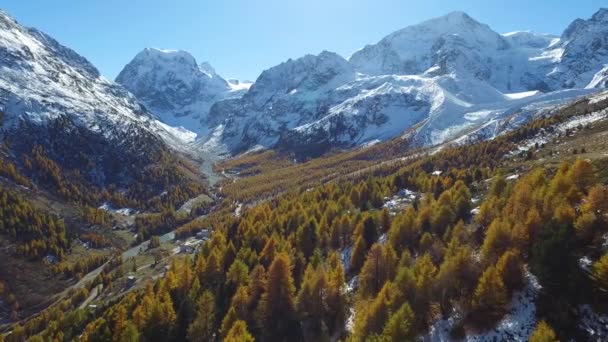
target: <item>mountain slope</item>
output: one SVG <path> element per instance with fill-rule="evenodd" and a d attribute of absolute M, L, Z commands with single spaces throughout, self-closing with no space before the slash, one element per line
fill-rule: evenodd
<path fill-rule="evenodd" d="M 578 19 L 571 23 L 561 36 L 560 41 L 554 48 L 555 54 L 559 56 L 559 63 L 556 64 L 547 76 L 553 83 L 555 88 L 581 88 L 587 86 L 597 86 L 599 83 L 593 81 L 596 74 L 608 64 L 608 9 L 601 9 L 588 20 Z"/>
<path fill-rule="evenodd" d="M 97 69 L 84 58 L 38 30 L 23 27 L 5 13 L 0 12 L 0 98 L 1 126 L 0 137 L 9 150 L 8 158 L 25 168 L 32 163 L 23 162 L 29 159 L 36 160 L 35 156 L 48 159 L 58 170 L 45 170 L 53 173 L 53 177 L 42 177 L 40 167 L 34 167 L 29 173 L 40 185 L 51 186 L 58 192 L 66 185 L 58 180 L 57 172 L 63 172 L 64 176 L 71 175 L 70 182 L 83 186 L 78 192 L 85 197 L 95 192 L 84 189 L 89 186 L 104 188 L 111 184 L 126 191 L 128 197 L 150 198 L 156 196 L 171 184 L 176 185 L 183 179 L 179 172 L 172 178 L 156 178 L 145 191 L 125 188 L 143 181 L 154 173 L 169 172 L 168 168 L 179 168 L 179 163 L 170 166 L 166 158 L 171 159 L 171 150 L 187 150 L 187 143 L 193 139 L 192 133 L 173 128 L 156 120 L 137 102 L 136 98 L 121 86 L 102 78 Z"/>
<path fill-rule="evenodd" d="M 334 53 L 324 51 L 318 55 L 308 55 L 295 60 L 290 60 L 263 72 L 249 90 L 241 99 L 222 101 L 214 105 L 211 109 L 208 122 L 210 126 L 220 125 L 222 129 L 222 142 L 230 152 L 244 151 L 256 145 L 273 146 L 285 132 L 301 125 L 322 117 L 327 108 L 346 96 L 335 91 L 340 86 L 355 79 L 355 72 L 345 59 Z"/>

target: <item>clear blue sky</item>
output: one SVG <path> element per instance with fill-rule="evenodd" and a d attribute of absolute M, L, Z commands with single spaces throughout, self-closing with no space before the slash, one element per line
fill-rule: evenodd
<path fill-rule="evenodd" d="M 516 30 L 529 29 L 540 32 L 559 34 L 575 17 L 588 18 L 600 7 L 608 7 L 608 0 L 514 0 L 506 1 L 482 0 L 208 0 L 2 0 L 0 7 L 23 24 L 41 29 L 92 61 L 106 77 L 113 79 L 135 54 L 146 47 L 181 49 L 191 52 L 199 62 L 209 61 L 222 76 L 254 80 L 261 71 L 287 59 L 325 50 L 335 51 L 345 57 L 366 44 L 375 42 L 395 30 L 455 10 L 462 10 L 501 33 Z"/>

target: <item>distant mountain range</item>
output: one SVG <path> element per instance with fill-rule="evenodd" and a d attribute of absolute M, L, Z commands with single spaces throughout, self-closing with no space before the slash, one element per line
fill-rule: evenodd
<path fill-rule="evenodd" d="M 132 132 L 132 127 L 159 139 L 172 148 L 189 151 L 202 149 L 215 153 L 235 154 L 257 148 L 281 148 L 312 155 L 334 148 L 349 148 L 402 136 L 415 145 L 430 145 L 446 142 L 492 137 L 547 109 L 606 87 L 608 83 L 608 10 L 601 9 L 590 18 L 573 20 L 560 37 L 526 31 L 500 34 L 462 12 L 454 12 L 392 33 L 375 44 L 365 46 L 347 59 L 328 51 L 287 61 L 264 71 L 254 83 L 225 80 L 207 63 L 199 64 L 188 52 L 147 48 L 139 53 L 121 72 L 114 83 L 103 78 L 86 59 L 37 30 L 22 27 L 5 13 L 0 14 L 0 107 L 4 114 L 3 131 L 8 135 L 22 122 L 41 124 L 58 117 L 68 116 L 74 123 L 113 140 Z"/>
<path fill-rule="evenodd" d="M 337 54 L 325 51 L 318 55 L 309 55 L 288 61 L 264 71 L 248 91 L 235 91 L 220 77 L 213 72 L 204 72 L 208 67 L 197 67 L 193 58 L 184 52 L 164 52 L 156 50 L 146 50 L 138 55 L 116 80 L 139 97 L 146 106 L 168 123 L 184 123 L 184 128 L 198 132 L 212 132 L 199 136 L 207 148 L 237 153 L 258 147 L 266 148 L 279 147 L 316 154 L 334 147 L 351 147 L 392 138 L 405 133 L 417 145 L 431 145 L 474 134 L 488 138 L 497 134 L 510 123 L 519 122 L 537 112 L 606 86 L 608 74 L 608 10 L 602 8 L 588 20 L 576 19 L 560 37 L 526 31 L 499 34 L 462 12 L 455 12 L 394 32 L 375 44 L 368 45 L 356 52 L 347 60 Z"/>

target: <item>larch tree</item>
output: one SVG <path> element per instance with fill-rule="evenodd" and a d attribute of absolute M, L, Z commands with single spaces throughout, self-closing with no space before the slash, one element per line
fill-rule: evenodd
<path fill-rule="evenodd" d="M 232 326 L 232 327 L 226 336 L 223 341 L 226 342 L 255 342 L 254 338 L 247 329 L 247 326 L 245 322 L 238 319 Z"/>
<path fill-rule="evenodd" d="M 387 321 L 390 314 L 392 304 L 392 300 L 396 291 L 394 284 L 388 282 L 373 300 L 364 301 L 361 306 L 357 308 L 356 312 L 354 332 L 355 337 L 354 341 L 364 341 L 372 335 L 381 333 L 383 328 Z"/>
<path fill-rule="evenodd" d="M 511 245 L 511 239 L 512 237 L 510 224 L 503 219 L 495 219 L 490 225 L 486 232 L 486 235 L 481 249 L 481 253 L 485 261 L 490 264 L 494 263 L 504 252 L 508 250 Z"/>
<path fill-rule="evenodd" d="M 597 261 L 593 265 L 593 275 L 596 280 L 603 289 L 608 289 L 608 253 L 606 253 Z"/>
<path fill-rule="evenodd" d="M 416 336 L 414 328 L 415 324 L 415 316 L 408 303 L 406 302 L 393 314 L 390 317 L 383 330 L 382 335 L 387 341 L 414 341 L 415 336 Z"/>
<path fill-rule="evenodd" d="M 311 217 L 308 222 L 298 228 L 296 235 L 297 237 L 297 242 L 299 250 L 302 252 L 307 259 L 311 256 L 313 252 L 317 247 L 319 243 L 318 229 L 318 225 L 315 219 Z"/>
<path fill-rule="evenodd" d="M 507 292 L 499 273 L 494 266 L 489 266 L 482 275 L 480 279 L 477 287 L 474 293 L 472 302 L 473 310 L 479 314 L 481 318 L 483 314 L 492 317 L 494 317 L 502 312 L 507 303 Z"/>
<path fill-rule="evenodd" d="M 496 270 L 501 277 L 505 286 L 509 294 L 519 289 L 523 286 L 524 278 L 524 274 L 523 261 L 520 254 L 512 249 L 504 253 L 499 259 L 496 265 Z"/>
<path fill-rule="evenodd" d="M 236 311 L 232 306 L 228 311 L 227 313 L 222 321 L 220 328 L 220 335 L 224 338 L 226 337 L 229 331 L 230 331 L 234 324 L 238 319 L 238 317 Z"/>
<path fill-rule="evenodd" d="M 265 291 L 262 297 L 260 305 L 262 306 L 262 323 L 264 334 L 269 341 L 277 341 L 290 340 L 299 336 L 299 324 L 297 319 L 294 301 L 294 297 L 295 289 L 290 258 L 285 252 L 277 254 L 269 268 L 268 273 L 268 278 L 266 282 Z"/>
<path fill-rule="evenodd" d="M 320 336 L 323 330 L 323 325 L 327 315 L 327 307 L 326 296 L 328 292 L 328 285 L 326 276 L 322 267 L 314 268 L 310 263 L 306 269 L 300 290 L 296 298 L 296 308 L 301 321 L 306 323 L 311 333 L 315 336 Z"/>
<path fill-rule="evenodd" d="M 528 342 L 559 342 L 555 333 L 551 327 L 544 321 L 541 321 L 537 326 L 529 338 Z"/>
<path fill-rule="evenodd" d="M 577 187 L 579 191 L 584 192 L 596 182 L 595 173 L 593 169 L 593 165 L 588 161 L 583 159 L 577 159 L 572 166 L 570 170 L 574 183 Z"/>
<path fill-rule="evenodd" d="M 363 265 L 365 261 L 365 257 L 367 252 L 367 245 L 364 238 L 360 235 L 357 239 L 351 254 L 350 263 L 350 269 L 354 271 L 360 270 Z"/>
<path fill-rule="evenodd" d="M 214 339 L 216 328 L 216 317 L 215 300 L 213 294 L 209 291 L 205 291 L 198 300 L 196 314 L 194 321 L 190 325 L 188 329 L 188 339 L 191 341 L 210 341 Z"/>
<path fill-rule="evenodd" d="M 375 296 L 386 282 L 390 280 L 394 277 L 396 270 L 397 258 L 396 254 L 390 245 L 374 244 L 369 251 L 365 262 L 361 270 L 359 277 L 359 293 L 364 297 Z"/>

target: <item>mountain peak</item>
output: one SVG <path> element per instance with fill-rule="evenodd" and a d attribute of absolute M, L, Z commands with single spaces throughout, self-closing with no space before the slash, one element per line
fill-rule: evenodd
<path fill-rule="evenodd" d="M 485 70 L 479 70 L 474 66 L 483 60 L 473 55 L 505 49 L 508 45 L 505 39 L 486 25 L 478 22 L 462 11 L 455 11 L 440 17 L 434 18 L 415 25 L 409 26 L 390 34 L 374 45 L 369 45 L 353 54 L 349 60 L 357 70 L 363 73 L 372 75 L 393 74 L 419 74 L 438 64 L 446 66 L 451 63 L 453 67 L 458 56 L 468 56 L 471 62 L 464 62 L 474 74 L 484 74 Z M 443 72 L 452 72 L 447 69 L 443 67 Z"/>
<path fill-rule="evenodd" d="M 297 88 L 317 89 L 321 87 L 329 86 L 329 83 L 341 83 L 354 78 L 354 72 L 351 66 L 346 59 L 336 53 L 328 51 L 323 51 L 317 55 L 310 54 L 294 59 L 290 59 L 278 65 L 264 71 L 262 73 L 256 81 L 252 89 L 257 92 L 261 89 L 272 89 L 286 91 L 290 91 Z"/>
<path fill-rule="evenodd" d="M 418 26 L 441 25 L 436 27 L 437 30 L 452 28 L 455 26 L 463 27 L 488 26 L 479 22 L 470 16 L 466 13 L 462 11 L 453 11 L 441 16 L 430 19 L 419 24 L 413 26 Z"/>
<path fill-rule="evenodd" d="M 604 31 L 608 25 L 608 8 L 601 8 L 595 13 L 594 13 L 590 19 L 583 19 L 579 18 L 574 20 L 565 30 L 562 35 L 562 41 L 567 42 L 573 39 L 577 36 L 582 34 L 583 35 L 590 30 L 596 30 Z"/>
<path fill-rule="evenodd" d="M 592 20 L 597 21 L 608 21 L 608 8 L 601 8 L 592 16 Z"/>
<path fill-rule="evenodd" d="M 459 21 L 469 21 L 478 22 L 475 20 L 470 16 L 466 13 L 462 11 L 453 11 L 439 18 L 443 18 L 452 21 L 456 22 Z"/>
<path fill-rule="evenodd" d="M 166 138 L 174 143 L 183 143 L 180 139 L 163 126 L 159 125 L 137 101 L 134 96 L 120 86 L 101 77 L 97 69 L 85 58 L 48 35 L 34 28 L 24 27 L 5 12 L 0 11 L 0 66 L 2 70 L 0 74 L 0 98 L 5 116 L 1 126 L 6 134 L 26 135 L 19 130 L 23 123 L 40 128 L 43 135 L 49 123 L 64 120 L 78 127 L 78 131 L 96 134 L 103 132 L 103 138 L 109 142 L 122 140 L 127 132 L 140 128 L 148 134 Z M 33 141 L 39 138 L 19 136 L 22 142 Z"/>
<path fill-rule="evenodd" d="M 165 62 L 171 61 L 175 61 L 182 64 L 190 66 L 196 66 L 197 64 L 196 60 L 189 52 L 181 50 L 175 50 L 152 48 L 146 48 L 135 56 L 134 60 L 161 60 Z"/>

